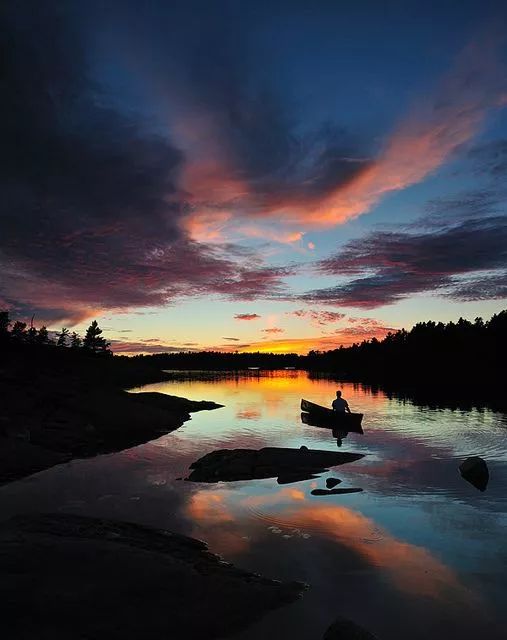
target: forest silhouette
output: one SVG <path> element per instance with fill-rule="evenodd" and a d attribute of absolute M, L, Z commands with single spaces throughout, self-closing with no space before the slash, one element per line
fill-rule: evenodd
<path fill-rule="evenodd" d="M 408 331 L 404 329 L 389 333 L 381 340 L 373 338 L 345 347 L 324 351 L 312 350 L 307 355 L 208 351 L 167 353 L 113 357 L 118 365 L 140 366 L 144 369 L 162 370 L 166 369 L 216 371 L 253 369 L 272 369 L 294 368 L 308 370 L 316 375 L 320 372 L 342 379 L 369 381 L 445 381 L 446 385 L 462 384 L 500 384 L 507 355 L 507 309 L 485 321 L 479 317 L 472 322 L 461 318 L 456 322 L 419 322 Z M 96 320 L 91 323 L 83 338 L 65 328 L 51 335 L 44 325 L 38 329 L 19 320 L 11 321 L 8 311 L 0 311 L 0 344 L 3 350 L 29 352 L 33 350 L 50 359 L 58 353 L 111 357 L 110 343 L 104 338 Z"/>

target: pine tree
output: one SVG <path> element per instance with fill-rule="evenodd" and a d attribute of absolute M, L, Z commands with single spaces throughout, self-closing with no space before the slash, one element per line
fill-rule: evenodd
<path fill-rule="evenodd" d="M 10 325 L 10 319 L 8 311 L 0 311 L 0 341 L 7 339 L 9 334 L 8 330 Z"/>
<path fill-rule="evenodd" d="M 22 341 L 26 339 L 27 334 L 26 329 L 26 323 L 19 321 L 15 321 L 12 327 L 11 334 L 12 338 L 16 340 Z"/>
<path fill-rule="evenodd" d="M 82 345 L 82 341 L 80 336 L 75 332 L 73 332 L 70 337 L 71 341 L 71 345 L 70 343 L 71 348 L 76 349 L 81 347 Z"/>
<path fill-rule="evenodd" d="M 67 340 L 69 336 L 69 329 L 65 327 L 63 327 L 60 332 L 56 334 L 57 336 L 57 346 L 62 347 L 66 347 L 67 345 Z"/>
<path fill-rule="evenodd" d="M 46 326 L 42 326 L 37 333 L 36 338 L 36 342 L 39 344 L 48 344 L 50 343 L 49 334 Z"/>
<path fill-rule="evenodd" d="M 96 320 L 94 320 L 88 328 L 84 339 L 83 344 L 84 348 L 95 353 L 103 353 L 108 352 L 109 343 L 101 336 L 102 330 L 100 329 Z"/>
<path fill-rule="evenodd" d="M 32 324 L 26 333 L 26 337 L 28 342 L 34 344 L 37 340 L 37 330 Z"/>

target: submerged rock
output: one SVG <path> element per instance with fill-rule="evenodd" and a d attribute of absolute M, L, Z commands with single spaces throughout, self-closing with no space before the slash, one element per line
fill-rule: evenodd
<path fill-rule="evenodd" d="M 340 479 L 336 478 L 327 478 L 326 481 L 326 487 L 329 489 L 331 489 L 342 482 Z"/>
<path fill-rule="evenodd" d="M 337 495 L 353 493 L 361 492 L 364 490 L 361 488 L 342 488 L 340 489 L 315 489 L 311 491 L 311 494 L 315 496 L 333 495 Z"/>
<path fill-rule="evenodd" d="M 307 479 L 328 470 L 328 468 L 355 461 L 365 457 L 361 454 L 315 450 L 267 447 L 259 450 L 248 449 L 218 450 L 208 453 L 190 466 L 192 471 L 187 480 L 197 482 L 207 482 L 230 481 L 278 477 L 280 484 L 292 477 L 289 481 L 297 481 L 293 478 Z"/>
<path fill-rule="evenodd" d="M 81 638 L 107 638 L 111 640 L 130 640 L 168 638 L 218 638 L 234 633 L 254 622 L 269 610 L 297 600 L 307 587 L 301 582 L 284 583 L 236 568 L 208 550 L 204 542 L 181 535 L 129 523 L 63 514 L 48 514 L 15 518 L 0 525 L 0 597 L 2 604 L 2 623 L 10 638 L 37 638 L 41 640 L 67 640 Z"/>
<path fill-rule="evenodd" d="M 481 491 L 485 491 L 489 480 L 489 471 L 486 463 L 480 456 L 473 456 L 466 459 L 459 467 L 460 472 L 463 478 L 469 482 L 474 486 Z"/>
<path fill-rule="evenodd" d="M 377 640 L 376 636 L 352 621 L 344 618 L 338 618 L 327 630 L 324 635 L 322 640 Z"/>

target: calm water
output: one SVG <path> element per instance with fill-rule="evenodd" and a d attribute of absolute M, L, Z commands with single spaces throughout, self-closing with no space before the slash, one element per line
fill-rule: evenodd
<path fill-rule="evenodd" d="M 243 567 L 277 578 L 304 580 L 312 586 L 301 601 L 274 612 L 236 638 L 244 640 L 292 637 L 296 640 L 319 640 L 330 623 L 339 615 L 350 617 L 384 639 L 407 638 L 476 638 L 477 633 L 488 634 L 488 640 L 506 638 L 507 566 L 507 416 L 487 410 L 458 411 L 430 409 L 391 399 L 354 384 L 309 379 L 305 372 L 283 371 L 256 375 L 187 380 L 150 385 L 142 389 L 213 401 L 226 405 L 220 410 L 195 414 L 182 428 L 151 443 L 119 453 L 65 464 L 0 489 L 0 518 L 7 518 L 16 513 L 54 510 L 128 520 L 174 530 L 207 540 L 211 549 Z M 331 431 L 301 424 L 299 402 L 302 397 L 328 405 L 339 387 L 353 409 L 364 413 L 364 435 L 348 434 L 340 450 L 367 454 L 362 460 L 336 468 L 318 479 L 278 486 L 276 479 L 198 485 L 177 479 L 187 476 L 189 463 L 216 448 L 283 446 L 337 450 Z M 483 494 L 460 477 L 457 466 L 467 455 L 480 455 L 488 461 L 491 482 Z M 328 475 L 342 479 L 341 487 L 362 487 L 362 493 L 315 498 L 310 491 L 324 486 Z"/>

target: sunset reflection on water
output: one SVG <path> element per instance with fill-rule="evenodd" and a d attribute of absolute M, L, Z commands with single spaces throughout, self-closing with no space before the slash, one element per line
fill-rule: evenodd
<path fill-rule="evenodd" d="M 196 413 L 180 428 L 152 442 L 120 453 L 65 464 L 1 489 L 3 517 L 30 511 L 59 511 L 126 520 L 172 530 L 206 540 L 212 550 L 238 566 L 284 580 L 304 580 L 311 587 L 300 602 L 277 611 L 237 636 L 237 640 L 281 637 L 305 640 L 316 640 L 338 614 L 352 618 L 385 639 L 441 637 L 459 635 L 460 640 L 476 640 L 477 633 L 487 633 L 489 640 L 501 640 L 507 619 L 504 604 L 507 593 L 503 571 L 506 560 L 504 546 L 507 505 L 507 425 L 505 415 L 481 407 L 466 411 L 414 405 L 409 399 L 398 400 L 365 385 L 314 378 L 300 371 L 258 372 L 244 374 L 205 373 L 179 374 L 180 379 L 138 388 L 224 404 L 224 408 Z M 331 430 L 304 425 L 300 417 L 301 397 L 328 406 L 340 388 L 353 410 L 364 413 L 364 435 L 348 433 L 339 450 L 364 454 L 362 459 L 333 468 L 315 479 L 280 486 L 275 478 L 204 484 L 184 481 L 193 462 L 215 449 L 278 447 L 302 447 L 339 451 Z M 488 461 L 491 478 L 487 491 L 482 494 L 459 476 L 458 465 L 467 455 L 483 455 Z M 312 489 L 323 488 L 328 477 L 340 478 L 339 488 L 362 488 L 362 494 L 312 496 Z"/>

